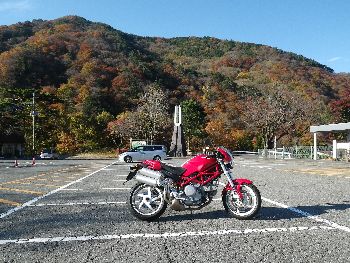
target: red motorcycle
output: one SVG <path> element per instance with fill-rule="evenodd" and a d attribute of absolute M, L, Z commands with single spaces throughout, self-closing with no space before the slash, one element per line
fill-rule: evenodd
<path fill-rule="evenodd" d="M 233 157 L 229 150 L 223 147 L 219 147 L 212 155 L 201 154 L 196 156 L 186 162 L 180 167 L 176 167 L 168 165 L 156 160 L 147 160 L 142 163 L 130 168 L 131 170 L 127 177 L 126 181 L 133 179 L 139 182 L 131 189 L 129 201 L 131 213 L 141 220 L 151 221 L 160 217 L 164 212 L 168 204 L 174 210 L 178 211 L 189 210 L 198 210 L 204 207 L 210 203 L 217 192 L 220 176 L 224 175 L 228 181 L 222 192 L 222 199 L 223 205 L 228 214 L 237 219 L 249 219 L 255 216 L 258 212 L 261 206 L 261 196 L 259 191 L 255 185 L 250 180 L 241 178 L 237 179 L 233 178 L 232 168 Z"/>

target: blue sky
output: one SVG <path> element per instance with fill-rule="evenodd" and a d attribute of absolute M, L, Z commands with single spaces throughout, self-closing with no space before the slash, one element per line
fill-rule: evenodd
<path fill-rule="evenodd" d="M 332 68 L 337 72 L 350 72 L 350 1 L 346 0 L 113 0 L 0 0 L 0 25 L 7 25 L 35 19 L 53 19 L 67 15 L 78 15 L 92 21 L 105 23 L 125 32 L 143 36 L 173 37 L 178 36 L 210 36 L 225 39 L 269 45 L 287 51 L 293 52 L 315 60 Z"/>

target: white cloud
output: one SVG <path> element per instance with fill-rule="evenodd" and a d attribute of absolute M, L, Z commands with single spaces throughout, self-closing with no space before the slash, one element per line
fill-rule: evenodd
<path fill-rule="evenodd" d="M 5 11 L 21 11 L 30 9 L 31 7 L 28 0 L 23 0 L 21 1 L 14 1 L 0 2 L 0 12 Z"/>
<path fill-rule="evenodd" d="M 328 62 L 334 62 L 342 59 L 342 57 L 335 57 L 328 59 L 327 63 Z"/>

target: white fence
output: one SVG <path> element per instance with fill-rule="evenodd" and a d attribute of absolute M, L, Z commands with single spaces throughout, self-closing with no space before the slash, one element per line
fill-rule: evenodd
<path fill-rule="evenodd" d="M 258 150 L 258 154 L 259 156 L 263 156 L 268 158 L 283 159 L 313 159 L 313 146 L 294 146 L 290 147 L 285 147 L 273 149 L 260 149 Z M 332 153 L 333 147 L 331 146 L 318 146 L 317 149 L 317 155 L 318 159 L 325 159 L 332 158 Z"/>

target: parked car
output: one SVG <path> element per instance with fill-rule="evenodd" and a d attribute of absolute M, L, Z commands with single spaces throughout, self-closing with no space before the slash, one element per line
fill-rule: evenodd
<path fill-rule="evenodd" d="M 40 158 L 43 159 L 57 159 L 59 158 L 59 154 L 53 149 L 44 149 L 41 151 Z"/>
<path fill-rule="evenodd" d="M 119 155 L 119 161 L 123 161 L 129 163 L 134 161 L 155 160 L 160 160 L 167 159 L 166 151 L 167 151 L 166 147 L 163 145 L 143 145 L 141 146 L 137 146 L 136 148 L 132 149 L 129 150 Z"/>

